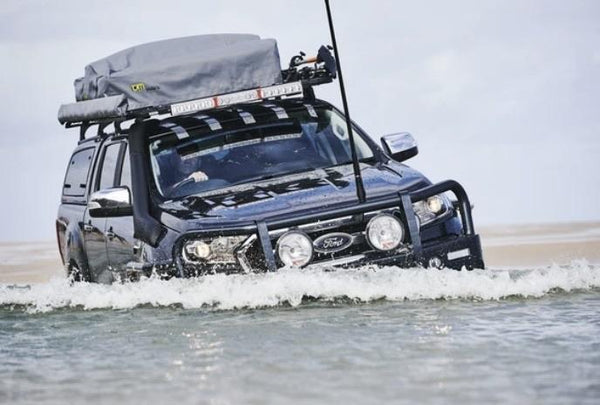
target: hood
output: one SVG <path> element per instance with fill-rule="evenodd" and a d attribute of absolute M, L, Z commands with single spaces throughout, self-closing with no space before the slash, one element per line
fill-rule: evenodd
<path fill-rule="evenodd" d="M 304 172 L 246 184 L 222 188 L 204 193 L 162 203 L 160 207 L 162 212 L 177 219 L 186 220 L 186 226 L 172 226 L 181 230 L 197 227 L 206 227 L 212 224 L 222 226 L 228 223 L 251 222 L 304 213 L 320 209 L 324 209 L 356 202 L 357 198 L 352 164 Z M 368 200 L 394 193 L 404 189 L 413 190 L 428 185 L 429 181 L 421 174 L 403 165 L 394 165 L 394 169 L 383 164 L 371 165 L 361 163 L 361 171 Z M 162 218 L 168 222 L 170 218 Z"/>

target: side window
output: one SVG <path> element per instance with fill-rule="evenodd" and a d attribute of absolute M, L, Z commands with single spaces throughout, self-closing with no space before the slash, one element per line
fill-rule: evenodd
<path fill-rule="evenodd" d="M 132 187 L 131 184 L 130 157 L 129 159 L 129 149 L 127 148 L 124 154 L 122 165 L 121 174 L 119 185 L 122 186 L 126 186 L 130 188 L 130 192 Z"/>
<path fill-rule="evenodd" d="M 94 148 L 89 148 L 77 152 L 72 155 L 68 166 L 63 189 L 63 196 L 80 197 L 85 195 L 88 176 L 94 152 Z"/>
<path fill-rule="evenodd" d="M 114 187 L 115 183 L 115 177 L 120 149 L 121 149 L 122 142 L 111 144 L 104 149 L 104 152 L 102 163 L 102 167 L 98 184 L 98 190 Z"/>

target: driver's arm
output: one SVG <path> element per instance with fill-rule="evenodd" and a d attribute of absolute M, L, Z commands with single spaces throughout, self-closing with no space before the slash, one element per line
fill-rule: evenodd
<path fill-rule="evenodd" d="M 189 183 L 190 181 L 199 182 L 205 181 L 208 180 L 208 177 L 204 172 L 200 171 L 196 171 L 188 176 L 182 180 L 170 186 L 170 190 L 173 190 L 182 185 L 185 183 Z"/>
<path fill-rule="evenodd" d="M 202 171 L 196 171 L 188 176 L 187 179 L 193 179 L 195 183 L 196 182 L 200 182 L 208 180 L 208 176 Z"/>

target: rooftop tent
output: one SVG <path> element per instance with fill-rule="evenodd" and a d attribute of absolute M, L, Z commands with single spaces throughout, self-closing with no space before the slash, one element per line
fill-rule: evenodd
<path fill-rule="evenodd" d="M 257 35 L 243 34 L 215 34 L 163 40 L 129 48 L 94 62 L 85 67 L 84 77 L 74 80 L 76 104 L 62 105 L 58 115 L 61 123 L 82 120 L 123 117 L 129 112 L 150 107 L 166 106 L 173 103 L 281 83 L 281 67 L 275 39 L 261 39 Z"/>

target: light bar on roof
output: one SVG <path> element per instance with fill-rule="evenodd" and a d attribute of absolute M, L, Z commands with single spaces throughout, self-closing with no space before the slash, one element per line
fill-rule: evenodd
<path fill-rule="evenodd" d="M 303 93 L 302 83 L 300 81 L 296 82 L 288 83 L 283 84 L 243 91 L 221 95 L 179 103 L 172 104 L 170 107 L 171 111 L 171 115 L 175 116 L 199 111 L 241 103 L 252 102 L 275 97 L 295 95 Z"/>

